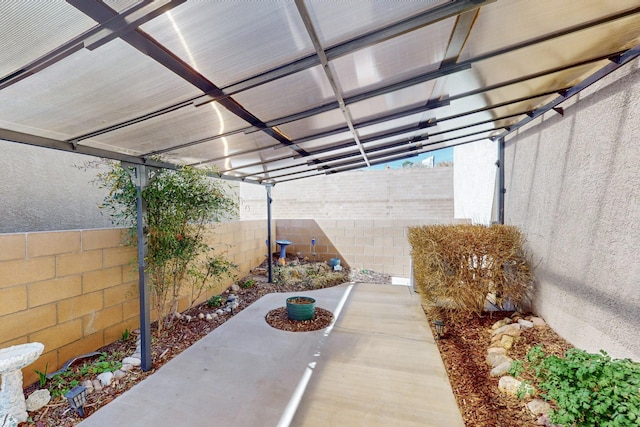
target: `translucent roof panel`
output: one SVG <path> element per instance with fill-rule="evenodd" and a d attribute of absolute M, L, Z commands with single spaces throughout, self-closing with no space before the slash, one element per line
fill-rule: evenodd
<path fill-rule="evenodd" d="M 318 114 L 302 119 L 283 124 L 277 127 L 293 140 L 319 133 L 320 132 L 341 127 L 347 126 L 343 113 L 340 110 L 337 109 Z"/>
<path fill-rule="evenodd" d="M 312 15 L 312 19 L 323 46 L 328 47 L 353 38 L 360 34 L 365 33 L 404 19 L 447 2 L 446 0 L 434 0 L 393 2 L 386 0 L 375 0 L 351 2 L 344 1 L 330 2 L 319 0 L 306 1 L 308 8 Z"/>
<path fill-rule="evenodd" d="M 225 177 L 255 182 L 290 180 L 324 173 L 312 159 L 333 159 L 334 171 L 366 166 L 361 147 L 371 162 L 397 158 L 492 136 L 506 136 L 529 121 L 526 111 L 542 114 L 556 106 L 571 106 L 573 94 L 640 57 L 640 5 L 637 0 L 602 1 L 590 0 L 501 0 L 346 1 L 302 0 L 297 2 L 100 0 L 35 2 L 26 0 L 0 2 L 0 139 L 86 153 L 137 163 L 158 162 L 157 155 L 171 167 L 176 164 L 215 165 L 225 171 Z"/>
<path fill-rule="evenodd" d="M 30 77 L 20 81 L 0 91 L 0 113 L 2 120 L 31 128 L 37 134 L 48 136 L 56 135 L 69 139 L 119 122 L 173 103 L 193 97 L 202 93 L 156 62 L 132 48 L 121 40 L 115 40 L 94 51 L 83 49 Z"/>
<path fill-rule="evenodd" d="M 350 104 L 348 107 L 355 121 L 357 121 L 376 116 L 386 112 L 393 111 L 404 107 L 417 106 L 426 104 L 430 98 L 433 90 L 434 80 L 423 83 L 382 95 L 377 96 L 361 101 Z"/>
<path fill-rule="evenodd" d="M 175 146 L 217 136 L 224 133 L 248 127 L 248 123 L 234 115 L 221 106 L 214 103 L 197 108 L 190 105 L 172 112 L 94 137 L 91 140 L 110 145 L 120 145 L 128 149 L 145 154 L 150 154 L 168 149 Z"/>
<path fill-rule="evenodd" d="M 67 3 L 60 1 L 49 1 L 45 2 L 31 1 L 0 1 L 0 39 L 2 44 L 0 51 L 0 78 L 18 70 L 73 38 L 97 25 L 94 21 Z"/>
<path fill-rule="evenodd" d="M 347 97 L 365 88 L 377 87 L 396 82 L 422 73 L 437 70 L 443 59 L 452 30 L 456 19 L 448 19 L 406 34 L 354 52 L 331 61 L 341 88 Z"/>
<path fill-rule="evenodd" d="M 149 34 L 219 86 L 223 87 L 312 53 L 313 47 L 298 13 L 294 2 L 283 1 L 271 2 L 250 2 L 249 7 L 239 7 L 238 3 L 233 1 L 195 1 L 182 4 L 164 15 L 142 26 Z"/>
<path fill-rule="evenodd" d="M 498 1 L 482 7 L 462 54 L 460 60 L 466 60 L 497 49 L 506 47 L 583 23 L 591 21 L 630 9 L 638 6 L 637 0 L 595 1 L 591 1 L 586 4 L 584 0 L 537 0 L 533 2 L 527 1 Z M 568 47 L 563 42 L 560 46 Z M 586 43 L 590 40 L 581 40 Z"/>
<path fill-rule="evenodd" d="M 263 121 L 268 121 L 321 105 L 325 103 L 334 101 L 334 94 L 325 74 L 320 66 L 318 66 L 245 91 L 234 95 L 234 98 Z"/>

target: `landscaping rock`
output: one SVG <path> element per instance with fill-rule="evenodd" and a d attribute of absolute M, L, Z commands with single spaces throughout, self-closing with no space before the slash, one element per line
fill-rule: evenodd
<path fill-rule="evenodd" d="M 533 316 L 529 319 L 532 322 L 535 327 L 543 327 L 547 325 L 545 321 L 542 318 Z"/>
<path fill-rule="evenodd" d="M 541 399 L 534 399 L 526 404 L 527 407 L 531 413 L 535 415 L 548 414 L 551 410 L 551 406 L 545 401 Z"/>
<path fill-rule="evenodd" d="M 519 319 L 518 322 L 518 324 L 522 326 L 524 328 L 533 328 L 534 326 L 534 324 L 530 321 L 528 321 L 524 319 Z"/>
<path fill-rule="evenodd" d="M 114 374 L 111 372 L 103 372 L 97 376 L 97 378 L 100 382 L 103 387 L 108 387 L 111 383 L 113 380 Z"/>
<path fill-rule="evenodd" d="M 494 336 L 505 333 L 509 334 L 516 333 L 515 330 L 520 330 L 521 326 L 519 324 L 515 323 L 516 324 L 508 324 L 498 328 L 491 333 L 491 336 Z"/>
<path fill-rule="evenodd" d="M 207 314 L 205 317 L 206 320 L 208 321 L 212 321 L 213 319 L 213 318 L 212 314 Z"/>
<path fill-rule="evenodd" d="M 221 309 L 217 309 L 215 313 L 219 316 L 220 316 L 224 315 L 224 311 Z"/>
<path fill-rule="evenodd" d="M 525 385 L 520 381 L 510 376 L 505 376 L 500 378 L 498 385 L 500 391 L 512 396 L 517 397 L 520 387 L 523 386 L 524 388 L 524 398 L 534 396 L 535 390 L 531 385 Z"/>
<path fill-rule="evenodd" d="M 97 380 L 93 380 L 92 382 L 94 390 L 95 391 L 100 391 L 103 389 L 102 385 L 100 381 L 96 379 Z"/>
<path fill-rule="evenodd" d="M 236 284 L 233 284 L 231 287 L 231 291 L 236 292 L 238 292 L 240 290 L 240 286 Z"/>
<path fill-rule="evenodd" d="M 507 350 L 501 347 L 491 347 L 486 351 L 489 353 L 494 353 L 506 355 L 507 351 Z"/>
<path fill-rule="evenodd" d="M 28 396 L 26 400 L 26 410 L 30 412 L 36 411 L 48 404 L 51 399 L 50 391 L 46 389 L 40 389 L 42 390 L 37 390 Z"/>
<path fill-rule="evenodd" d="M 129 364 L 137 367 L 141 365 L 141 359 L 139 358 L 131 357 L 127 357 L 122 360 L 122 364 Z"/>
<path fill-rule="evenodd" d="M 493 324 L 491 328 L 492 330 L 496 330 L 500 328 L 513 322 L 511 318 L 505 318 L 503 319 L 498 321 Z"/>
<path fill-rule="evenodd" d="M 205 318 L 205 315 L 203 313 L 199 313 L 198 316 L 199 319 L 201 320 Z"/>
<path fill-rule="evenodd" d="M 511 368 L 513 361 L 506 361 L 490 370 L 490 376 L 493 377 L 500 377 L 504 375 L 508 374 Z"/>
<path fill-rule="evenodd" d="M 546 427 L 562 427 L 561 425 L 557 425 L 552 423 L 549 418 L 548 414 L 542 414 L 536 421 L 536 425 L 540 425 Z"/>
<path fill-rule="evenodd" d="M 90 380 L 84 380 L 79 384 L 83 386 L 84 386 L 89 394 L 93 393 L 94 389 L 93 382 Z"/>
<path fill-rule="evenodd" d="M 502 364 L 506 362 L 510 362 L 509 363 L 513 362 L 513 359 L 503 354 L 497 353 L 488 353 L 486 359 L 486 363 L 492 367 L 495 367 Z"/>
<path fill-rule="evenodd" d="M 500 346 L 508 350 L 512 348 L 514 342 L 514 338 L 513 337 L 508 335 L 504 335 L 501 339 L 500 342 Z"/>
<path fill-rule="evenodd" d="M 121 367 L 120 366 L 120 370 L 124 372 L 128 372 L 134 369 L 134 365 L 133 365 L 129 363 L 123 363 Z"/>
<path fill-rule="evenodd" d="M 117 380 L 124 378 L 126 376 L 126 372 L 120 369 L 121 370 L 116 370 L 113 374 L 114 378 Z"/>

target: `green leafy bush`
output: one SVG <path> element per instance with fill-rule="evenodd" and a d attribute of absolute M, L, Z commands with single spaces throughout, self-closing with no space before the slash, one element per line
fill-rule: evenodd
<path fill-rule="evenodd" d="M 205 235 L 208 228 L 215 223 L 233 218 L 237 211 L 237 203 L 228 185 L 218 180 L 209 177 L 217 171 L 190 167 L 180 167 L 175 170 L 152 170 L 148 186 L 143 191 L 143 196 L 147 203 L 147 229 L 148 255 L 145 259 L 152 299 L 159 315 L 158 332 L 164 327 L 170 327 L 185 285 L 191 285 L 192 305 L 203 292 L 226 278 L 233 278 L 236 266 L 205 243 Z M 97 182 L 100 187 L 108 189 L 109 193 L 102 206 L 107 210 L 116 224 L 130 227 L 130 245 L 136 246 L 136 189 L 129 170 L 114 162 L 108 162 L 105 170 L 98 174 Z"/>
<path fill-rule="evenodd" d="M 207 300 L 207 306 L 210 307 L 221 307 L 224 303 L 224 298 L 220 295 L 214 295 Z"/>
<path fill-rule="evenodd" d="M 575 348 L 567 351 L 564 358 L 546 354 L 541 346 L 535 346 L 528 352 L 526 364 L 539 381 L 538 388 L 543 391 L 543 398 L 554 402 L 557 407 L 550 415 L 551 422 L 568 426 L 585 427 L 589 426 L 610 427 L 631 427 L 640 425 L 640 365 L 628 359 L 612 359 L 604 350 L 597 354 L 591 354 Z"/>

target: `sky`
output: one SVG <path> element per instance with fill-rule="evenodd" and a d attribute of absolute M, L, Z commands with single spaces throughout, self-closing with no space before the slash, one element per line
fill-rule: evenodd
<path fill-rule="evenodd" d="M 434 156 L 434 165 L 440 162 L 445 161 L 453 161 L 453 147 L 449 147 L 438 150 L 421 154 L 418 156 L 395 161 L 387 163 L 380 164 L 372 166 L 368 169 L 375 170 L 379 170 L 384 169 L 388 166 L 391 168 L 401 168 L 404 162 L 409 161 L 415 163 L 420 163 L 424 159 L 430 156 Z"/>

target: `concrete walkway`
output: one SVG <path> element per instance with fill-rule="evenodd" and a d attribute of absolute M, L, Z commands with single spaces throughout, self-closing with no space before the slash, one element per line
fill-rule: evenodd
<path fill-rule="evenodd" d="M 263 318 L 269 310 L 284 306 L 285 298 L 295 294 L 270 294 L 257 301 L 182 353 L 145 380 L 80 423 L 80 427 L 217 426 L 247 427 L 256 426 L 324 426 L 464 426 L 437 349 L 421 308 L 418 296 L 405 286 L 355 284 L 303 293 L 315 298 L 318 306 L 333 312 L 339 317 L 333 326 L 325 330 L 301 333 L 284 332 L 270 327 Z"/>

